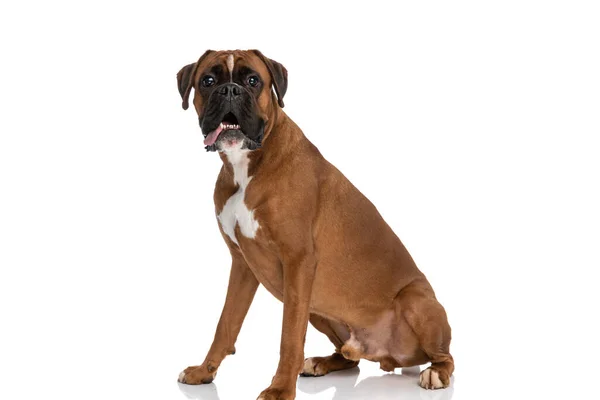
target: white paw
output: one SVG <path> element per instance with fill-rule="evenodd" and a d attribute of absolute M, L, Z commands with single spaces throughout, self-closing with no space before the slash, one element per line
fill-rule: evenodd
<path fill-rule="evenodd" d="M 363 351 L 361 343 L 352 335 L 349 340 L 347 340 L 341 349 L 341 353 L 346 359 L 355 361 L 359 361 L 363 355 Z"/>
<path fill-rule="evenodd" d="M 307 358 L 304 362 L 303 368 L 301 374 L 303 376 L 320 376 L 325 375 L 327 371 L 324 370 L 322 366 L 319 362 L 316 357 L 310 357 L 312 358 Z"/>
<path fill-rule="evenodd" d="M 179 382 L 183 383 L 184 381 L 185 375 L 186 375 L 184 371 L 183 371 L 179 374 L 178 381 Z"/>
<path fill-rule="evenodd" d="M 436 371 L 429 368 L 420 373 L 420 387 L 427 389 L 440 389 L 446 387 L 440 379 L 437 371 Z"/>

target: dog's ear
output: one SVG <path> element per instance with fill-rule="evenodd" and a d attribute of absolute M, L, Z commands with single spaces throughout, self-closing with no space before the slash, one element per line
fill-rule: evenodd
<path fill-rule="evenodd" d="M 199 59 L 196 63 L 189 64 L 185 66 L 178 72 L 177 77 L 178 90 L 182 98 L 182 109 L 187 110 L 189 106 L 189 97 L 194 83 L 193 80 L 198 67 L 207 55 L 213 52 L 212 50 L 207 50 Z"/>
<path fill-rule="evenodd" d="M 189 97 L 193 84 L 193 76 L 197 68 L 197 63 L 193 63 L 185 66 L 178 72 L 177 77 L 178 90 L 182 98 L 182 109 L 187 110 L 189 106 Z"/>
<path fill-rule="evenodd" d="M 268 58 L 262 54 L 259 50 L 251 50 L 254 54 L 258 56 L 266 65 L 269 71 L 278 100 L 279 106 L 283 108 L 284 106 L 283 98 L 287 90 L 288 82 L 288 74 L 286 68 L 280 63 Z"/>

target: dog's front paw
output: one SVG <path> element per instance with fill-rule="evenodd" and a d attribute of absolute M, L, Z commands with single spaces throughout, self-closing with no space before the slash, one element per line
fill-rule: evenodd
<path fill-rule="evenodd" d="M 282 388 L 270 387 L 261 393 L 257 400 L 295 400 L 295 388 L 291 389 L 292 390 Z"/>
<path fill-rule="evenodd" d="M 178 378 L 178 382 L 192 385 L 207 384 L 212 382 L 216 376 L 216 368 L 209 365 L 207 366 L 203 365 L 197 366 L 191 366 L 187 368 L 181 372 Z"/>

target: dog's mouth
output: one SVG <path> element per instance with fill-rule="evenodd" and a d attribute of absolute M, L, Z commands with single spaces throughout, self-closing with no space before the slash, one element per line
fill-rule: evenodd
<path fill-rule="evenodd" d="M 224 116 L 222 121 L 217 128 L 209 133 L 204 140 L 204 144 L 207 146 L 212 146 L 217 140 L 222 132 L 229 130 L 240 130 L 240 126 L 236 117 L 233 113 L 229 112 Z"/>

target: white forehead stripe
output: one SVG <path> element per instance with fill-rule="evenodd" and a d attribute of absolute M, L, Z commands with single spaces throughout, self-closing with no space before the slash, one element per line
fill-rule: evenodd
<path fill-rule="evenodd" d="M 230 54 L 227 59 L 227 66 L 229 70 L 230 76 L 231 80 L 232 78 L 232 77 L 234 66 L 234 55 L 232 54 Z"/>

